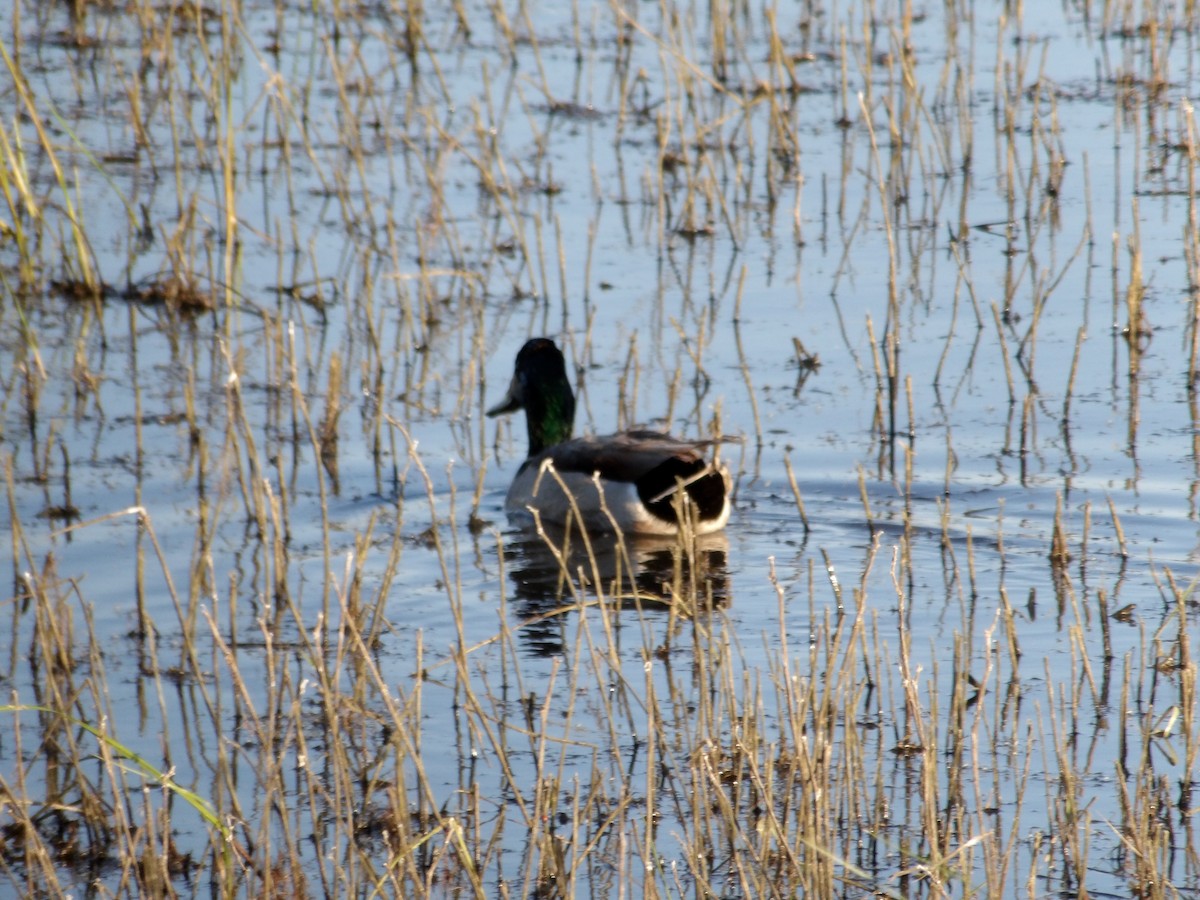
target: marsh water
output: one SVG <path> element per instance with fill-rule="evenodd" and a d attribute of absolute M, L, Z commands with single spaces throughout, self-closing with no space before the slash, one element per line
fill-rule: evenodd
<path fill-rule="evenodd" d="M 788 807 L 834 794 L 829 859 L 840 895 L 1189 896 L 1200 890 L 1192 810 L 1198 747 L 1190 624 L 1198 553 L 1200 238 L 1196 201 L 1200 12 L 1186 5 L 945 3 L 641 4 L 274 5 L 18 4 L 4 37 L 0 372 L 12 590 L 5 605 L 0 742 L 3 894 L 380 892 L 412 856 L 428 895 L 751 896 L 743 863 L 817 851 L 741 794 L 733 761 L 757 747 L 780 767 L 808 738 L 784 707 L 796 684 L 844 692 L 823 757 L 836 778 L 756 787 Z M 544 333 L 564 347 L 580 398 L 577 430 L 600 433 L 635 425 L 737 439 L 720 450 L 735 476 L 735 512 L 722 537 L 690 549 L 685 568 L 707 609 L 673 610 L 681 570 L 677 545 L 559 549 L 505 521 L 503 495 L 526 449 L 521 419 L 488 420 L 524 340 Z M 679 785 L 711 763 L 743 828 L 700 852 Z M 119 834 L 143 857 L 172 858 L 160 880 L 125 862 Z M 540 830 L 577 863 L 548 876 Z M 625 566 L 637 581 L 606 597 L 606 577 Z M 394 704 L 404 707 L 412 742 L 398 750 Z M 558 819 L 527 812 L 547 789 Z M 396 843 L 400 807 L 420 839 Z M 257 862 L 230 865 L 221 840 Z"/>

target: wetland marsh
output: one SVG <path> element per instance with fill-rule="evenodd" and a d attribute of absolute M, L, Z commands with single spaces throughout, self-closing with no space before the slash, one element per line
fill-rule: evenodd
<path fill-rule="evenodd" d="M 904 897 L 1197 896 L 1200 876 L 1193 816 L 1200 741 L 1191 625 L 1200 541 L 1200 218 L 1197 208 L 1200 7 L 1187 3 L 450 3 L 15 3 L 0 38 L 0 404 L 11 582 L 0 649 L 0 896 Z M 521 422 L 483 417 L 504 392 L 518 347 L 541 334 L 565 348 L 585 432 L 647 425 L 691 437 L 737 437 L 720 451 L 734 478 L 735 511 L 722 534 L 655 542 L 523 532 L 504 519 L 504 493 L 526 450 Z"/>

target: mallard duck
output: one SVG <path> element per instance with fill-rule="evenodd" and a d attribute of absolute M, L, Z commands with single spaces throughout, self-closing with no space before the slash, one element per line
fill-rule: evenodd
<path fill-rule="evenodd" d="M 718 461 L 708 459 L 704 451 L 716 442 L 707 440 L 688 441 L 650 430 L 633 430 L 610 435 L 572 438 L 575 402 L 562 353 L 551 339 L 537 338 L 528 341 L 517 354 L 514 374 L 506 397 L 486 412 L 489 418 L 525 409 L 529 450 L 507 493 L 506 510 L 516 516 L 536 514 L 542 521 L 564 526 L 572 516 L 572 505 L 563 488 L 569 491 L 584 527 L 591 531 L 669 535 L 679 532 L 679 510 L 684 507 L 697 535 L 723 529 L 731 513 L 729 471 Z M 687 497 L 681 505 L 676 496 L 681 485 Z"/>

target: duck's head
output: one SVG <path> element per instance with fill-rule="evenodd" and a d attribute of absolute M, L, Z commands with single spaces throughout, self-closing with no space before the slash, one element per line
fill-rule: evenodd
<path fill-rule="evenodd" d="M 521 409 L 525 409 L 529 444 L 529 456 L 534 456 L 546 448 L 569 440 L 572 436 L 575 405 L 575 398 L 566 373 L 565 361 L 562 353 L 552 340 L 545 338 L 536 338 L 528 341 L 517 354 L 514 373 L 506 396 L 485 413 L 490 417 L 511 413 Z"/>

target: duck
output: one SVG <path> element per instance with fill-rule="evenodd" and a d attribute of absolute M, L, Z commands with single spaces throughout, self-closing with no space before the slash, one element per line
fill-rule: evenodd
<path fill-rule="evenodd" d="M 697 536 L 719 531 L 727 524 L 731 513 L 731 480 L 727 467 L 706 452 L 721 441 L 680 439 L 657 431 L 638 429 L 600 436 L 573 437 L 575 400 L 562 352 L 551 338 L 537 337 L 526 342 L 516 356 L 513 378 L 503 399 L 485 412 L 489 418 L 525 410 L 529 450 L 506 494 L 505 508 L 510 517 L 567 527 L 574 520 L 590 532 L 675 536 L 681 532 L 680 513 Z"/>

